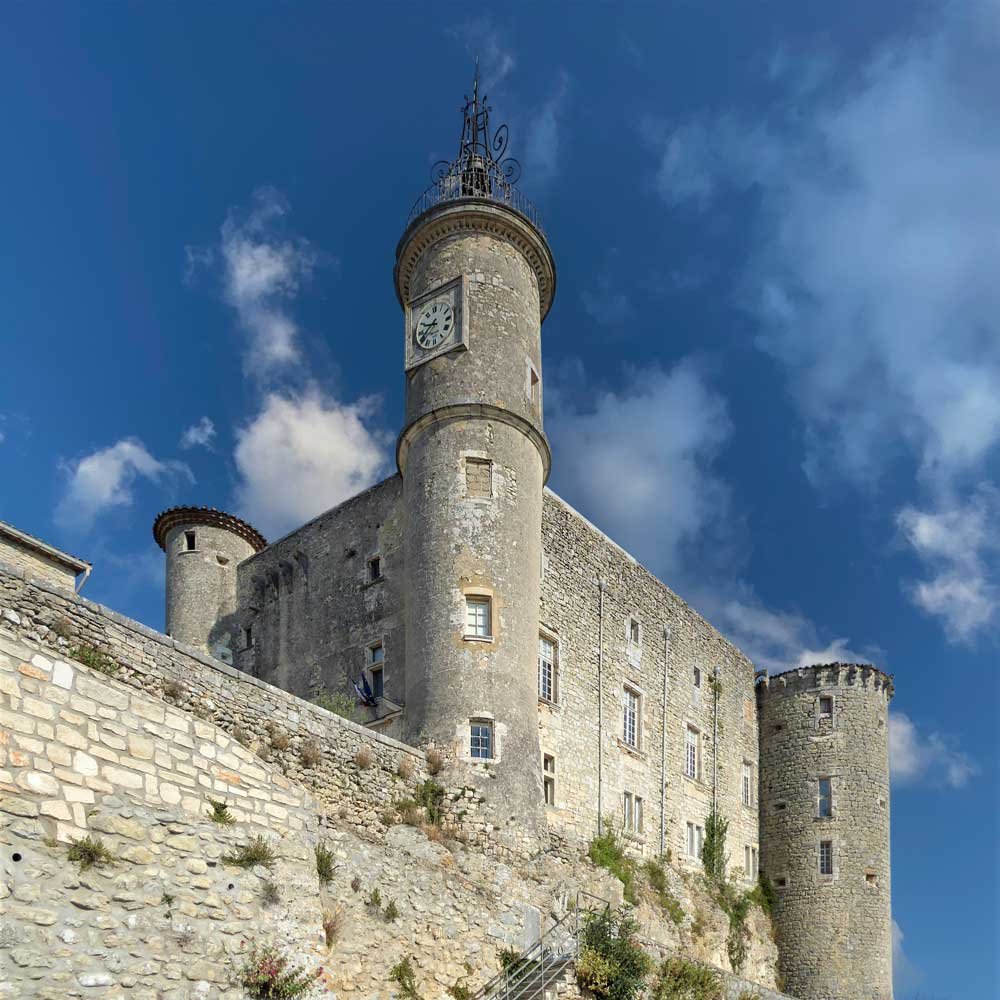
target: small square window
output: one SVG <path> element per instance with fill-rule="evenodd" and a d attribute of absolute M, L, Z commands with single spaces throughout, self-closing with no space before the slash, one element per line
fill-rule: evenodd
<path fill-rule="evenodd" d="M 368 560 L 367 566 L 368 568 L 368 582 L 374 582 L 382 579 L 382 569 L 380 557 L 376 556 Z"/>
<path fill-rule="evenodd" d="M 371 683 L 372 693 L 376 699 L 380 699 L 384 697 L 384 672 L 382 666 L 372 667 L 370 672 L 371 676 Z"/>
<path fill-rule="evenodd" d="M 555 759 L 553 755 L 543 754 L 543 779 L 544 801 L 547 806 L 555 806 L 556 802 L 555 793 Z"/>
<path fill-rule="evenodd" d="M 779 877 L 774 880 L 774 884 L 776 888 L 781 889 L 786 888 L 788 883 L 786 877 Z"/>
<path fill-rule="evenodd" d="M 483 760 L 492 759 L 493 755 L 493 728 L 490 722 L 475 719 L 470 725 L 470 754 L 473 759 Z"/>
<path fill-rule="evenodd" d="M 384 644 L 380 641 L 372 644 L 368 648 L 368 660 L 369 664 L 379 664 L 384 662 L 385 656 Z"/>
<path fill-rule="evenodd" d="M 827 720 L 832 720 L 833 716 L 833 707 L 834 701 L 832 696 L 821 696 L 819 699 L 819 717 L 820 721 Z"/>
<path fill-rule="evenodd" d="M 821 818 L 828 818 L 832 816 L 832 782 L 830 778 L 820 778 L 818 782 L 818 808 L 817 815 Z"/>
<path fill-rule="evenodd" d="M 194 551 L 196 548 L 196 531 L 185 531 L 185 549 L 188 551 Z"/>
<path fill-rule="evenodd" d="M 492 462 L 487 459 L 468 457 L 465 460 L 466 488 L 467 497 L 488 498 L 492 496 Z"/>
<path fill-rule="evenodd" d="M 820 875 L 833 876 L 833 842 L 829 840 L 820 841 L 819 848 L 819 871 Z"/>
<path fill-rule="evenodd" d="M 543 700 L 553 703 L 557 702 L 557 673 L 556 646 L 555 642 L 543 635 L 539 635 L 538 665 L 538 696 Z"/>
<path fill-rule="evenodd" d="M 466 599 L 466 625 L 465 636 L 476 638 L 492 638 L 491 623 L 491 601 L 489 597 L 469 596 Z"/>
<path fill-rule="evenodd" d="M 641 705 L 641 699 L 638 692 L 627 686 L 623 689 L 623 741 L 627 745 L 638 750 L 640 743 L 641 715 L 640 711 Z"/>

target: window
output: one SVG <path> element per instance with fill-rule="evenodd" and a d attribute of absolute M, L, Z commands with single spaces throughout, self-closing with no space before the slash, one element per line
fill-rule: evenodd
<path fill-rule="evenodd" d="M 557 700 L 556 659 L 556 647 L 555 642 L 540 634 L 538 652 L 538 697 L 554 704 Z"/>
<path fill-rule="evenodd" d="M 696 689 L 700 689 L 702 680 L 701 671 L 699 667 L 695 666 L 693 669 L 693 684 Z"/>
<path fill-rule="evenodd" d="M 469 457 L 465 458 L 466 492 L 468 497 L 487 498 L 492 497 L 492 462 L 487 459 Z"/>
<path fill-rule="evenodd" d="M 555 759 L 553 755 L 543 754 L 543 779 L 544 801 L 547 806 L 555 806 L 556 802 L 555 793 Z"/>
<path fill-rule="evenodd" d="M 630 645 L 635 646 L 641 645 L 641 624 L 636 618 L 630 618 L 628 622 L 628 641 Z"/>
<path fill-rule="evenodd" d="M 195 531 L 185 531 L 185 549 L 188 551 L 194 551 L 196 548 L 196 535 Z"/>
<path fill-rule="evenodd" d="M 787 877 L 779 877 L 774 880 L 775 887 L 779 889 L 783 889 L 787 887 Z"/>
<path fill-rule="evenodd" d="M 491 629 L 491 601 L 489 597 L 471 596 L 466 596 L 466 636 L 474 638 L 490 638 L 492 634 Z"/>
<path fill-rule="evenodd" d="M 819 721 L 832 721 L 833 715 L 833 696 L 821 696 L 819 699 Z"/>
<path fill-rule="evenodd" d="M 538 407 L 540 400 L 540 378 L 537 371 L 534 366 L 529 360 L 527 364 L 527 394 L 530 401 L 533 406 Z"/>
<path fill-rule="evenodd" d="M 833 876 L 833 842 L 829 840 L 820 841 L 819 848 L 819 871 L 821 875 Z"/>
<path fill-rule="evenodd" d="M 383 667 L 380 665 L 371 668 L 370 672 L 371 676 L 371 683 L 372 693 L 376 699 L 380 699 L 384 697 L 384 674 Z"/>
<path fill-rule="evenodd" d="M 368 582 L 374 582 L 382 579 L 382 570 L 380 557 L 376 556 L 368 560 Z"/>
<path fill-rule="evenodd" d="M 640 695 L 634 690 L 626 686 L 623 690 L 623 740 L 626 745 L 638 749 L 640 736 Z"/>
<path fill-rule="evenodd" d="M 689 858 L 696 859 L 701 859 L 704 836 L 704 832 L 703 827 L 688 821 L 687 825 L 686 852 Z"/>
<path fill-rule="evenodd" d="M 699 734 L 697 730 L 690 726 L 686 728 L 685 737 L 685 749 L 684 774 L 690 778 L 697 779 L 699 775 Z"/>
<path fill-rule="evenodd" d="M 493 758 L 493 728 L 491 723 L 483 720 L 473 720 L 470 726 L 470 754 L 473 759 L 487 760 Z"/>
<path fill-rule="evenodd" d="M 368 661 L 370 665 L 383 663 L 385 658 L 384 644 L 380 641 L 368 646 Z"/>
<path fill-rule="evenodd" d="M 244 648 L 248 649 L 253 647 L 253 637 L 252 626 L 248 626 L 243 629 L 244 643 Z"/>
<path fill-rule="evenodd" d="M 745 806 L 752 806 L 754 803 L 754 771 L 752 762 L 743 761 L 742 770 L 742 801 Z"/>
<path fill-rule="evenodd" d="M 745 860 L 744 869 L 747 880 L 757 881 L 759 869 L 758 847 L 746 844 L 745 849 Z"/>
<path fill-rule="evenodd" d="M 641 834 L 643 829 L 643 799 L 626 790 L 623 794 L 623 823 L 625 832 L 637 835 Z"/>
<path fill-rule="evenodd" d="M 821 818 L 828 818 L 832 816 L 832 783 L 830 778 L 820 778 L 818 782 L 818 810 L 817 815 Z"/>

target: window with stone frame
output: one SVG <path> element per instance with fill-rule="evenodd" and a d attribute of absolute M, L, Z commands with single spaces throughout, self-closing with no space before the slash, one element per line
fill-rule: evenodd
<path fill-rule="evenodd" d="M 469 456 L 465 460 L 466 495 L 475 498 L 490 498 L 492 494 L 492 462 L 488 459 L 479 458 Z"/>
<path fill-rule="evenodd" d="M 745 859 L 744 870 L 746 878 L 751 881 L 756 881 L 759 872 L 758 847 L 751 845 L 745 845 Z"/>
<path fill-rule="evenodd" d="M 827 876 L 832 876 L 834 872 L 833 853 L 833 840 L 824 840 L 819 842 L 819 874 Z"/>
<path fill-rule="evenodd" d="M 830 695 L 824 695 L 819 697 L 818 702 L 818 720 L 821 724 L 825 723 L 829 724 L 832 723 L 834 711 L 834 698 Z"/>
<path fill-rule="evenodd" d="M 755 797 L 754 764 L 749 761 L 744 761 L 742 767 L 742 801 L 743 805 L 752 807 L 754 805 Z"/>
<path fill-rule="evenodd" d="M 624 685 L 622 694 L 623 704 L 623 742 L 634 749 L 639 749 L 641 740 L 641 694 L 629 685 Z"/>
<path fill-rule="evenodd" d="M 556 641 L 541 633 L 538 642 L 538 695 L 540 699 L 554 704 L 558 702 L 558 651 Z"/>
<path fill-rule="evenodd" d="M 818 778 L 817 811 L 818 818 L 828 818 L 832 817 L 832 780 L 828 777 Z"/>
<path fill-rule="evenodd" d="M 527 363 L 527 381 L 526 390 L 528 398 L 533 407 L 538 408 L 541 402 L 540 397 L 541 382 L 540 377 L 533 363 L 529 360 Z"/>
<path fill-rule="evenodd" d="M 623 796 L 623 828 L 626 833 L 637 836 L 643 833 L 643 798 L 629 791 L 624 791 Z"/>
<path fill-rule="evenodd" d="M 475 720 L 470 721 L 470 756 L 475 760 L 487 760 L 492 759 L 494 754 L 493 737 L 493 724 L 486 720 Z"/>
<path fill-rule="evenodd" d="M 686 825 L 686 841 L 685 845 L 686 853 L 689 858 L 697 860 L 701 858 L 702 851 L 704 840 L 704 828 L 700 825 L 689 821 Z"/>
<path fill-rule="evenodd" d="M 700 733 L 694 726 L 686 726 L 685 734 L 684 774 L 688 777 L 697 780 L 700 776 Z"/>
<path fill-rule="evenodd" d="M 488 596 L 466 595 L 466 616 L 465 637 L 470 638 L 480 638 L 484 639 L 492 637 L 492 627 L 491 600 Z"/>
<path fill-rule="evenodd" d="M 555 775 L 556 769 L 555 756 L 548 754 L 543 754 L 543 781 L 544 801 L 547 806 L 556 806 L 556 779 Z"/>

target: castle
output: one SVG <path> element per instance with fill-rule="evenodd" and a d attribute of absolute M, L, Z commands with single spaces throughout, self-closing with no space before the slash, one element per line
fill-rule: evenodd
<path fill-rule="evenodd" d="M 552 838 L 584 843 L 611 822 L 638 856 L 666 855 L 698 867 L 706 817 L 714 805 L 728 821 L 729 871 L 749 884 L 765 871 L 776 888 L 775 917 L 785 989 L 802 1000 L 892 1000 L 887 712 L 893 680 L 872 665 L 817 665 L 768 677 L 687 604 L 545 485 L 553 458 L 543 428 L 541 328 L 557 287 L 554 259 L 535 210 L 515 186 L 517 165 L 505 156 L 506 130 L 493 130 L 477 85 L 466 104 L 459 152 L 415 205 L 395 252 L 394 284 L 402 312 L 407 411 L 396 449 L 398 472 L 271 544 L 241 518 L 215 509 L 175 506 L 156 517 L 152 533 L 166 555 L 166 632 L 173 639 L 302 698 L 349 696 L 357 719 L 376 731 L 442 755 L 450 782 L 477 790 L 497 841 L 526 849 Z M 0 534 L 0 559 L 8 563 L 27 543 Z"/>

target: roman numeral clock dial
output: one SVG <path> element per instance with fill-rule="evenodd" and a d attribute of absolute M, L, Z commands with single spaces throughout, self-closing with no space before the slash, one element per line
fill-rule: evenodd
<path fill-rule="evenodd" d="M 450 303 L 440 301 L 428 305 L 420 314 L 416 322 L 414 332 L 414 338 L 418 346 L 425 350 L 429 350 L 435 348 L 451 335 L 454 328 L 455 320 L 454 309 Z"/>

